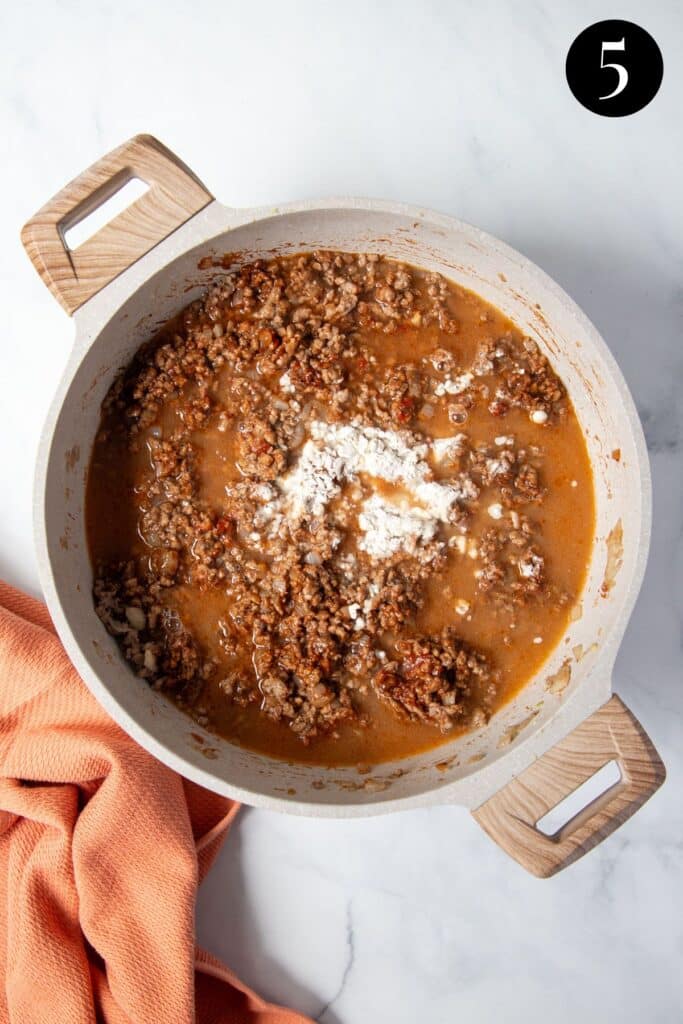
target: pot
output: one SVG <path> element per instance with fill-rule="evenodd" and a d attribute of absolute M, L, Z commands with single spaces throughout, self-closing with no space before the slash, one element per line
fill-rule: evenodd
<path fill-rule="evenodd" d="M 35 490 L 35 532 L 41 582 L 55 626 L 77 670 L 105 709 L 135 740 L 170 767 L 204 787 L 247 803 L 292 814 L 322 817 L 355 817 L 435 804 L 463 804 L 500 846 L 533 873 L 546 877 L 574 861 L 626 820 L 663 783 L 665 768 L 641 726 L 610 688 L 614 660 L 644 574 L 651 520 L 650 476 L 643 435 L 633 402 L 620 371 L 596 329 L 563 290 L 523 256 L 473 226 L 417 207 L 371 200 L 335 199 L 244 210 L 223 207 L 176 157 L 153 138 L 139 135 L 95 164 L 67 186 L 27 223 L 21 236 L 34 266 L 75 323 L 75 343 L 43 431 L 38 457 Z M 94 611 L 91 595 L 92 576 L 85 536 L 84 499 L 88 461 L 105 393 L 141 343 L 206 287 L 226 253 L 231 264 L 318 248 L 375 252 L 438 271 L 491 302 L 537 342 L 567 386 L 587 441 L 596 490 L 596 534 L 585 589 L 562 641 L 529 684 L 482 728 L 421 755 L 374 767 L 371 773 L 282 762 L 241 748 L 202 729 L 151 688 L 134 677 Z M 550 836 L 536 825 L 548 811 L 610 760 L 618 762 L 620 779 Z M 76 250 L 68 250 L 63 234 L 134 177 L 144 180 L 149 191 Z"/>

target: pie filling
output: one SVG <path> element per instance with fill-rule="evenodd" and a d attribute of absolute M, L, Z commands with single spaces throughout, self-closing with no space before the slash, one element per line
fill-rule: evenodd
<path fill-rule="evenodd" d="M 220 274 L 210 288 L 141 349 L 106 396 L 88 475 L 86 514 L 97 612 L 137 676 L 165 694 L 199 723 L 234 742 L 276 757 L 322 764 L 373 764 L 426 750 L 467 729 L 480 727 L 533 676 L 563 634 L 587 572 L 594 529 L 593 484 L 585 442 L 566 389 L 535 342 L 479 297 L 438 275 L 374 255 L 319 252 L 260 261 Z"/>

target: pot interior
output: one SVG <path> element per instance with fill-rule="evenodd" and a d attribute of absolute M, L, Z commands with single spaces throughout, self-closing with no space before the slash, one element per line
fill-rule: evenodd
<path fill-rule="evenodd" d="M 43 582 L 58 630 L 79 671 L 112 715 L 147 748 L 180 772 L 207 786 L 251 802 L 302 813 L 350 815 L 445 799 L 476 805 L 608 698 L 611 666 L 642 573 L 648 524 L 649 490 L 640 427 L 621 376 L 594 328 L 559 288 L 519 254 L 469 226 L 419 211 L 376 204 L 341 203 L 294 207 L 267 215 L 214 208 L 177 233 L 176 246 L 191 247 L 148 278 L 112 313 L 91 342 L 81 325 L 72 362 L 60 389 L 38 472 L 36 517 Z M 591 568 L 574 622 L 535 678 L 483 728 L 419 756 L 383 765 L 362 776 L 355 768 L 322 768 L 279 762 L 239 748 L 202 729 L 132 674 L 93 610 L 91 595 L 92 577 L 85 540 L 83 507 L 85 476 L 102 400 L 116 374 L 155 330 L 201 292 L 217 270 L 198 266 L 203 257 L 230 254 L 235 262 L 318 248 L 376 252 L 438 271 L 492 303 L 539 343 L 568 388 L 588 443 L 596 494 L 596 531 Z M 140 281 L 148 274 L 155 252 L 136 266 Z"/>

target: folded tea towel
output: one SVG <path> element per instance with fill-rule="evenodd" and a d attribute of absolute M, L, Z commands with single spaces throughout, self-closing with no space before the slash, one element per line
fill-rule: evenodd
<path fill-rule="evenodd" d="M 143 750 L 108 717 L 81 681 L 58 640 L 44 605 L 0 582 L 0 1020 L 18 1024 L 238 1024 L 305 1024 L 307 1017 L 264 1002 L 222 964 L 194 945 L 194 909 L 198 884 L 209 869 L 239 806 L 180 777 Z M 232 926 L 226 906 L 226 927 Z"/>

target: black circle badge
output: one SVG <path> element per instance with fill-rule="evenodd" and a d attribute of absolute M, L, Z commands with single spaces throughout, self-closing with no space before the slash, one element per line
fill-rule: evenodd
<path fill-rule="evenodd" d="M 663 59 L 658 45 L 649 33 L 633 22 L 618 20 L 606 20 L 591 25 L 579 34 L 570 47 L 566 61 L 566 76 L 571 92 L 582 105 L 594 113 L 610 117 L 620 117 L 632 114 L 644 108 L 657 94 L 663 78 Z"/>

